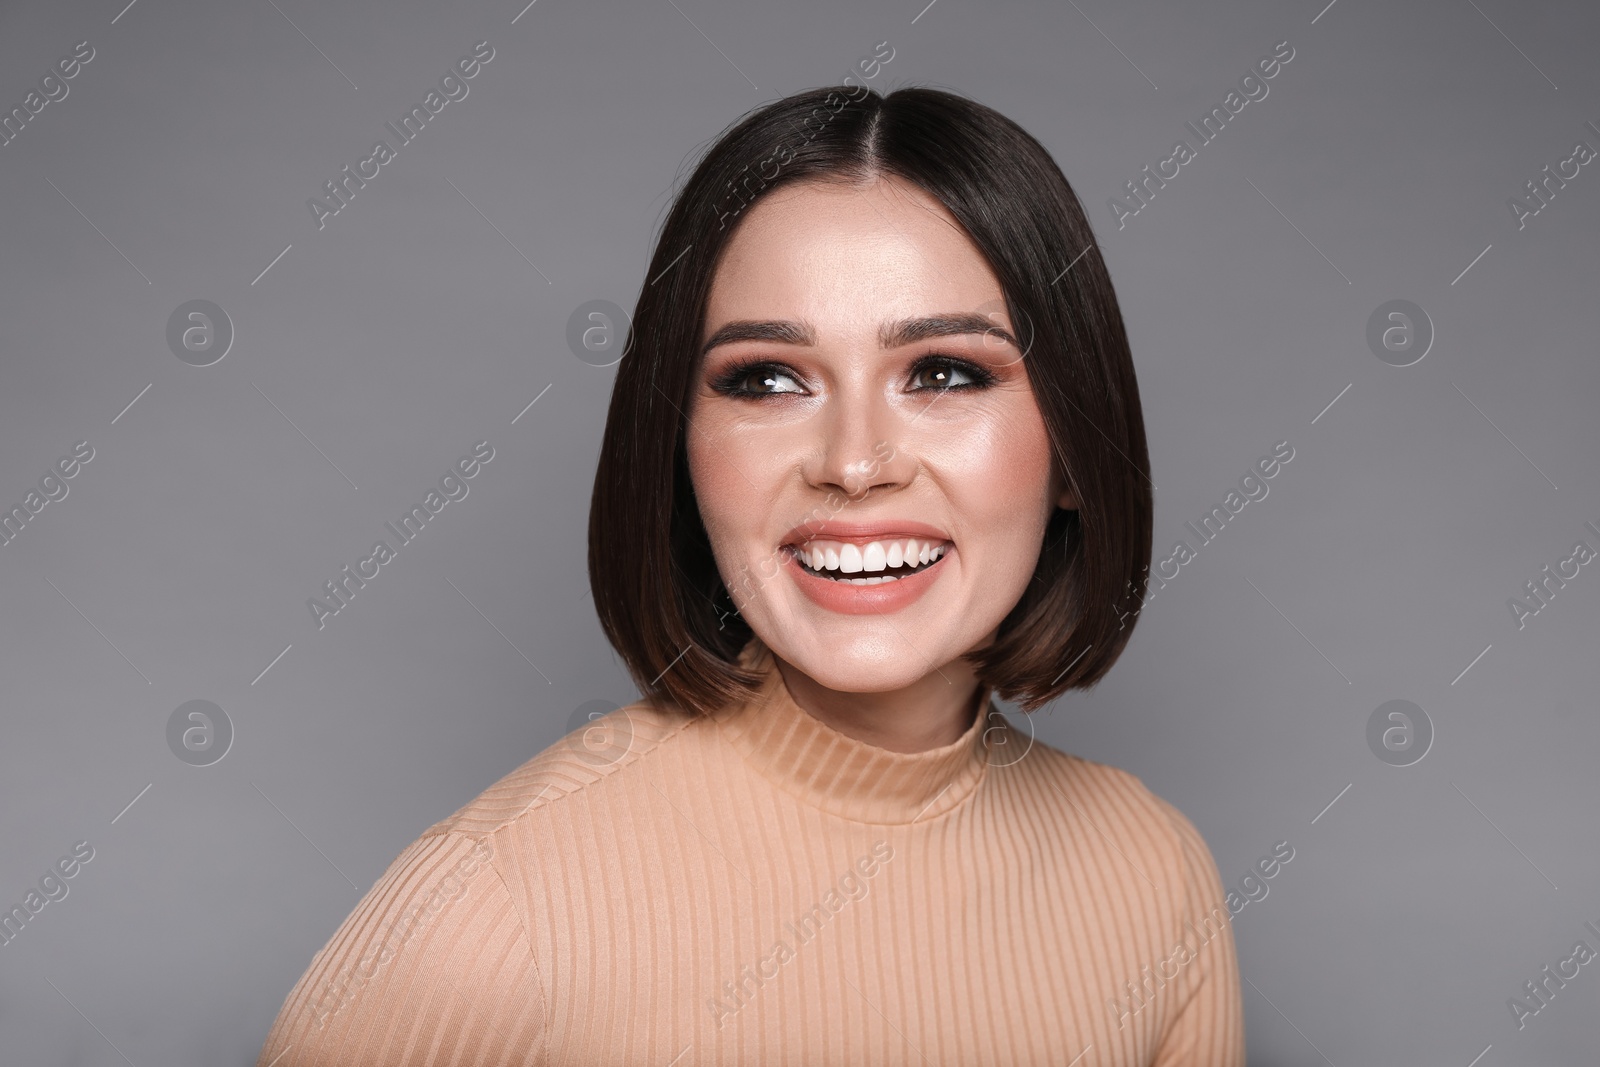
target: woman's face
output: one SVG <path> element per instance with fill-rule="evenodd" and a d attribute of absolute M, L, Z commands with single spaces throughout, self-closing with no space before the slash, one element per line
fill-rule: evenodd
<path fill-rule="evenodd" d="M 1052 509 L 1077 505 L 1053 467 L 1047 433 L 1026 372 L 1023 347 L 1029 340 L 1009 319 L 998 281 L 973 243 L 943 206 L 913 184 L 891 176 L 861 188 L 806 182 L 775 190 L 743 214 L 713 280 L 701 345 L 711 344 L 698 369 L 688 414 L 687 453 L 693 487 L 720 573 L 742 617 L 769 648 L 823 686 L 842 692 L 882 692 L 909 686 L 962 654 L 990 643 L 1032 576 Z"/>

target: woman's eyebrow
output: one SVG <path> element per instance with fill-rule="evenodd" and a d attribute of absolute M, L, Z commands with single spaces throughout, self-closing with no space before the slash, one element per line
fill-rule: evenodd
<path fill-rule="evenodd" d="M 955 312 L 907 319 L 885 324 L 879 330 L 879 345 L 885 349 L 898 347 L 933 337 L 978 334 L 993 334 L 1020 350 L 1020 345 L 1005 328 L 976 313 Z M 806 346 L 815 345 L 815 334 L 808 324 L 780 320 L 772 321 L 734 320 L 726 323 L 714 332 L 702 348 L 702 356 L 718 346 L 742 341 L 759 340 Z"/>
<path fill-rule="evenodd" d="M 932 337 L 993 333 L 1014 347 L 1021 349 L 1015 339 L 1006 329 L 982 315 L 971 312 L 956 312 L 927 317 L 907 319 L 885 325 L 880 331 L 880 346 L 886 348 L 899 347 Z"/>
<path fill-rule="evenodd" d="M 711 336 L 702 348 L 702 357 L 717 346 L 751 340 L 763 340 L 796 345 L 809 346 L 815 343 L 814 333 L 807 324 L 784 321 L 768 321 L 734 320 L 723 325 Z"/>

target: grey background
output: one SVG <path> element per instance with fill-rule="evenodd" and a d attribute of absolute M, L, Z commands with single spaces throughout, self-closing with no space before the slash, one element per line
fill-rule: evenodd
<path fill-rule="evenodd" d="M 1520 632 L 1505 602 L 1600 523 L 1596 274 L 1600 165 L 1588 165 L 1520 232 L 1505 202 L 1600 122 L 1595 8 L 1577 3 L 1104 3 L 602 3 L 317 4 L 309 1 L 33 3 L 0 10 L 0 105 L 9 110 L 80 39 L 97 55 L 0 155 L 0 502 L 8 507 L 80 439 L 96 456 L 0 555 L 5 744 L 0 747 L 0 902 L 11 905 L 78 839 L 96 856 L 0 955 L 0 1046 L 8 1063 L 251 1064 L 289 987 L 367 887 L 416 835 L 559 737 L 582 702 L 636 698 L 586 597 L 587 502 L 614 369 L 586 366 L 565 345 L 568 314 L 592 298 L 632 307 L 659 221 L 692 152 L 749 109 L 799 88 L 839 81 L 882 40 L 896 51 L 872 85 L 933 84 L 970 95 L 1011 116 L 1048 145 L 1089 210 L 1120 296 L 1138 367 L 1153 461 L 1158 559 L 1280 439 L 1295 458 L 1148 606 L 1122 662 L 1096 691 L 1062 698 L 1033 723 L 1051 744 L 1129 769 L 1194 818 L 1230 883 L 1282 838 L 1296 857 L 1237 918 L 1251 1063 L 1571 1064 L 1596 1047 L 1600 975 L 1588 966 L 1519 1034 L 1505 1001 L 1600 921 L 1596 767 L 1600 567 L 1590 565 Z M 304 604 L 482 438 L 497 457 L 320 633 Z M 1284 38 L 1297 55 L 1253 102 L 1120 232 L 1105 202 Z M 320 232 L 304 204 L 483 38 L 496 58 Z M 1438 331 L 1426 359 L 1395 369 L 1366 348 L 1367 316 L 1396 297 L 1420 303 Z M 166 348 L 167 316 L 192 298 L 218 302 L 237 330 L 226 359 L 195 369 Z M 1437 736 L 1421 763 L 1389 767 L 1366 747 L 1366 718 L 1391 698 L 1424 707 Z M 167 717 L 194 698 L 223 706 L 236 734 L 222 762 L 195 768 L 167 748 Z"/>

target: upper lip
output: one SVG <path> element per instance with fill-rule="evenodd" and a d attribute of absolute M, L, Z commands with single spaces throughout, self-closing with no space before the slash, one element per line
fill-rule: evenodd
<path fill-rule="evenodd" d="M 815 520 L 795 526 L 782 537 L 781 546 L 799 545 L 815 539 L 864 544 L 875 541 L 886 541 L 911 538 L 951 542 L 951 538 L 942 530 L 925 523 L 908 520 L 881 520 L 873 522 L 846 522 L 834 520 Z"/>

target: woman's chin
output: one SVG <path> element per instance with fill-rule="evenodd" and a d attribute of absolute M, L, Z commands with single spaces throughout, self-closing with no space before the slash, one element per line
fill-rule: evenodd
<path fill-rule="evenodd" d="M 776 655 L 818 685 L 837 692 L 888 692 L 912 687 L 954 657 L 931 646 L 916 647 L 892 627 L 859 626 L 855 629 L 872 631 L 830 633 L 831 628 L 810 631 L 794 640 L 778 639 L 766 642 Z"/>

